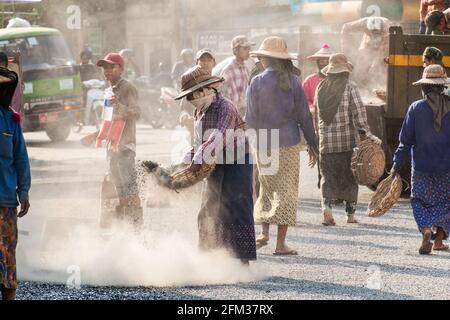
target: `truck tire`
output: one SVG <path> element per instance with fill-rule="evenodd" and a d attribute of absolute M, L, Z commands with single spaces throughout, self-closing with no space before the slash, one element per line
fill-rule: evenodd
<path fill-rule="evenodd" d="M 65 122 L 60 122 L 60 123 L 53 125 L 51 125 L 47 126 L 45 130 L 48 137 L 54 142 L 61 142 L 67 140 L 70 135 L 72 126 L 71 123 Z"/>

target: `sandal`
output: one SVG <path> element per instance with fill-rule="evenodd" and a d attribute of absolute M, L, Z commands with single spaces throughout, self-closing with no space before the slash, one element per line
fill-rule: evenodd
<path fill-rule="evenodd" d="M 268 245 L 268 240 L 262 239 L 257 239 L 256 242 L 256 249 L 258 250 Z"/>
<path fill-rule="evenodd" d="M 282 252 L 276 252 L 276 251 L 272 254 L 275 256 L 281 256 L 294 255 L 298 255 L 298 252 L 296 250 L 290 249 L 288 251 Z"/>
<path fill-rule="evenodd" d="M 322 223 L 322 225 L 327 226 L 336 226 L 336 223 L 331 213 L 324 213 L 324 219 Z"/>
<path fill-rule="evenodd" d="M 433 245 L 433 250 L 436 251 L 450 251 L 450 247 L 447 245 L 442 245 L 438 247 L 434 246 Z"/>

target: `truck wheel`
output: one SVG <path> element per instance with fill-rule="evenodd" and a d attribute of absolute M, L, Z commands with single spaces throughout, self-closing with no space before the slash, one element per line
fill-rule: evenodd
<path fill-rule="evenodd" d="M 65 122 L 62 122 L 55 125 L 51 125 L 46 127 L 45 131 L 49 138 L 54 142 L 61 142 L 67 140 L 71 132 L 71 127 L 73 126 L 69 123 Z"/>

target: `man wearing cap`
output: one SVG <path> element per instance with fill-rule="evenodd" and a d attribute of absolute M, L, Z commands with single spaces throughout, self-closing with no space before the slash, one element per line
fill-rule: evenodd
<path fill-rule="evenodd" d="M 211 75 L 213 70 L 216 65 L 216 59 L 215 55 L 212 50 L 208 48 L 204 48 L 204 49 L 199 50 L 196 55 L 196 64 L 207 70 Z"/>
<path fill-rule="evenodd" d="M 143 224 L 143 211 L 140 202 L 139 193 L 136 180 L 137 177 L 135 168 L 136 146 L 136 123 L 140 116 L 140 109 L 138 103 L 138 94 L 137 90 L 129 81 L 122 78 L 125 64 L 124 60 L 120 54 L 116 53 L 108 53 L 104 59 L 98 61 L 97 66 L 102 67 L 104 71 L 104 75 L 107 81 L 109 81 L 114 95 L 111 101 L 114 110 L 113 117 L 113 121 L 124 121 L 125 124 L 116 153 L 110 142 L 107 147 L 111 177 L 116 189 L 119 199 L 119 205 L 116 209 L 117 216 L 121 218 L 125 218 L 136 224 Z"/>
<path fill-rule="evenodd" d="M 318 72 L 312 74 L 305 79 L 303 86 L 308 103 L 311 112 L 314 113 L 314 99 L 316 90 L 321 81 L 326 77 L 322 74 L 322 70 L 328 65 L 329 61 L 329 57 L 334 53 L 331 49 L 328 44 L 324 44 L 320 50 L 311 56 L 307 57 L 307 60 L 315 62 L 318 68 Z"/>
<path fill-rule="evenodd" d="M 323 225 L 332 226 L 336 225 L 332 213 L 332 206 L 336 200 L 344 200 L 346 207 L 347 223 L 357 223 L 355 217 L 356 205 L 358 198 L 358 185 L 351 170 L 351 162 L 353 151 L 361 134 L 381 145 L 381 140 L 370 133 L 366 111 L 358 89 L 355 84 L 349 81 L 350 74 L 353 70 L 353 66 L 344 54 L 338 53 L 331 56 L 329 65 L 322 71 L 326 76 L 317 89 L 315 103 L 318 112 L 319 126 L 318 124 L 320 145 L 319 143 L 320 157 L 319 164 L 322 177 L 321 183 L 322 197 L 322 207 L 324 218 Z"/>
<path fill-rule="evenodd" d="M 394 163 L 391 174 L 396 176 L 411 155 L 412 159 L 412 179 L 411 200 L 414 216 L 419 229 L 423 236 L 422 243 L 419 250 L 419 254 L 430 254 L 432 250 L 439 251 L 448 251 L 449 247 L 442 242 L 449 238 L 450 230 L 450 99 L 444 92 L 450 81 L 443 67 L 439 65 L 431 65 L 425 68 L 422 79 L 413 84 L 421 87 L 424 98 L 413 103 L 406 114 L 400 135 L 400 144 L 394 156 Z M 434 245 L 430 242 L 435 231 Z"/>
<path fill-rule="evenodd" d="M 447 1 L 445 0 L 421 0 L 420 7 L 420 30 L 419 30 L 421 34 L 425 34 L 426 32 L 426 21 L 428 14 L 434 11 L 438 11 L 443 12 L 447 7 L 448 9 Z"/>
<path fill-rule="evenodd" d="M 350 35 L 356 32 L 361 32 L 364 34 L 359 49 L 357 61 L 359 62 L 355 69 L 357 81 L 362 83 L 373 82 L 372 86 L 378 86 L 385 87 L 387 71 L 387 66 L 384 61 L 388 54 L 389 29 L 392 24 L 389 19 L 382 17 L 368 17 L 344 24 L 341 31 L 341 40 L 342 52 L 351 57 L 351 51 L 353 48 Z"/>
<path fill-rule="evenodd" d="M 241 115 L 244 116 L 246 107 L 246 98 L 245 98 L 250 76 L 249 71 L 244 62 L 250 58 L 250 48 L 256 44 L 251 42 L 244 36 L 241 35 L 234 38 L 231 45 L 235 57 L 232 60 L 229 65 L 224 68 L 221 75 L 225 80 L 222 90 L 224 96 L 230 100 L 238 109 Z"/>
<path fill-rule="evenodd" d="M 194 58 L 194 52 L 192 49 L 186 48 L 188 49 L 183 49 L 180 54 L 180 56 L 182 60 L 177 62 L 174 66 L 172 72 L 172 78 L 174 82 L 175 88 L 180 89 L 181 87 L 181 77 L 184 73 L 195 65 Z"/>
<path fill-rule="evenodd" d="M 444 11 L 433 11 L 428 14 L 426 18 L 426 34 L 429 35 L 431 34 L 436 35 L 445 35 L 450 34 L 450 8 Z"/>
<path fill-rule="evenodd" d="M 204 163 L 216 163 L 215 170 L 207 180 L 202 197 L 202 205 L 198 216 L 199 244 L 200 248 L 204 250 L 218 249 L 223 248 L 228 250 L 237 258 L 246 264 L 251 260 L 256 260 L 256 251 L 252 193 L 252 166 L 244 130 L 246 125 L 234 105 L 218 91 L 224 78 L 213 76 L 206 70 L 197 65 L 182 76 L 182 92 L 176 99 L 185 99 L 194 105 L 195 129 L 194 148 L 185 156 L 185 163 L 190 163 L 190 170 L 194 172 L 198 171 Z"/>

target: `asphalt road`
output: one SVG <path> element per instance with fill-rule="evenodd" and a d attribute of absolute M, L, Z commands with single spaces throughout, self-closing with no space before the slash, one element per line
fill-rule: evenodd
<path fill-rule="evenodd" d="M 287 240 L 289 245 L 299 251 L 299 256 L 277 257 L 272 255 L 276 236 L 275 227 L 271 231 L 272 238 L 269 245 L 259 251 L 258 259 L 248 270 L 222 252 L 203 254 L 196 250 L 196 215 L 200 202 L 200 189 L 196 188 L 180 194 L 165 191 L 148 182 L 148 200 L 145 211 L 145 227 L 138 235 L 120 226 L 107 232 L 98 229 L 100 209 L 100 185 L 106 170 L 105 151 L 101 149 L 88 149 L 80 145 L 79 140 L 83 135 L 73 133 L 67 142 L 51 143 L 44 133 L 27 133 L 26 138 L 32 165 L 33 182 L 31 196 L 32 208 L 28 216 L 21 220 L 18 253 L 19 299 L 289 299 L 425 299 L 448 298 L 450 293 L 449 253 L 434 253 L 430 256 L 419 256 L 418 251 L 421 238 L 413 219 L 409 202 L 403 199 L 384 217 L 373 219 L 366 216 L 366 207 L 372 193 L 367 189 L 361 189 L 358 217 L 361 223 L 357 225 L 347 225 L 343 208 L 337 208 L 335 215 L 338 225 L 333 228 L 322 227 L 316 169 L 307 168 L 306 154 L 302 153 L 300 197 L 297 226 L 289 230 Z M 141 124 L 138 129 L 138 159 L 150 159 L 166 165 L 177 162 L 184 147 L 179 141 L 185 135 L 184 131 L 153 130 Z M 83 134 L 90 133 L 93 129 L 86 128 Z"/>

